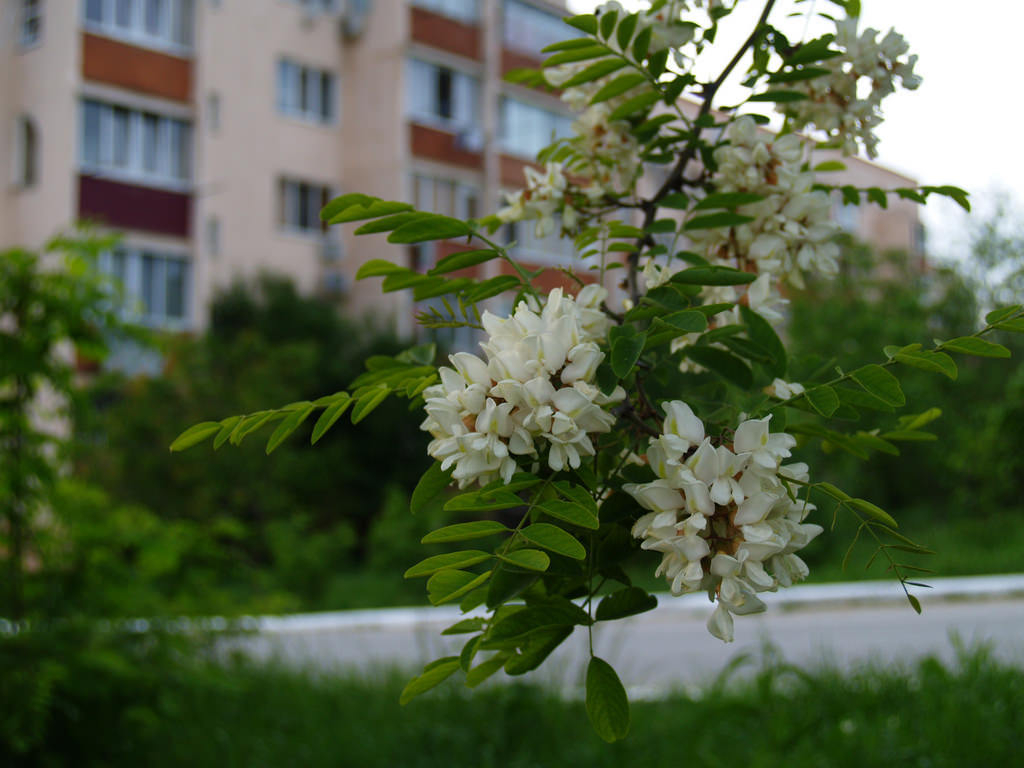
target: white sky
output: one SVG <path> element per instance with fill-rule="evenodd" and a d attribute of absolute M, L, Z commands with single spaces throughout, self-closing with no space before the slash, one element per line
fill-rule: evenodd
<path fill-rule="evenodd" d="M 976 208 L 985 209 L 985 201 L 997 187 L 1006 190 L 1019 202 L 1024 200 L 1024 154 L 1020 142 L 1024 112 L 1017 82 L 1024 24 L 1024 4 L 1006 0 L 862 0 L 861 28 L 874 27 L 883 34 L 893 27 L 904 36 L 919 58 L 915 70 L 924 80 L 916 92 L 899 91 L 884 102 L 885 121 L 877 132 L 881 140 L 878 161 L 928 184 L 954 184 L 971 192 Z M 956 256 L 966 223 L 958 207 L 934 197 L 923 212 L 933 255 Z M 764 3 L 753 0 L 744 0 L 739 9 L 722 23 L 719 36 L 720 46 L 708 60 L 717 73 L 748 34 Z M 780 0 L 770 19 L 794 41 L 801 38 L 806 19 L 786 17 L 795 8 L 805 12 L 811 1 L 795 7 L 791 0 Z M 587 0 L 569 0 L 575 12 L 586 12 L 598 4 Z M 815 11 L 836 8 L 826 0 L 814 0 Z M 828 31 L 811 25 L 810 37 Z"/>

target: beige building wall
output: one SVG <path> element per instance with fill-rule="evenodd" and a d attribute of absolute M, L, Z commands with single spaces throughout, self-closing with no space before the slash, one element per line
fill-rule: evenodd
<path fill-rule="evenodd" d="M 45 15 L 40 41 L 28 48 L 20 45 L 21 2 L 2 0 L 0 9 L 0 171 L 0 247 L 18 245 L 37 248 L 74 221 L 75 187 L 73 180 L 77 118 L 75 95 L 80 83 L 78 63 L 80 54 L 77 13 L 50 12 Z M 31 187 L 23 187 L 15 183 L 15 165 L 18 146 L 15 133 L 16 122 L 21 115 L 30 116 L 36 128 L 38 140 L 37 179 Z M 49 11 L 62 3 L 47 3 Z"/>

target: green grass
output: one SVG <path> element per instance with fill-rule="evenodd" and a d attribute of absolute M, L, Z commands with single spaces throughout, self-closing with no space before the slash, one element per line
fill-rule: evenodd
<path fill-rule="evenodd" d="M 226 674 L 212 672 L 209 684 L 171 682 L 168 692 L 174 703 L 138 734 L 126 729 L 108 735 L 118 746 L 98 764 L 227 768 L 234 766 L 309 766 L 488 768 L 582 765 L 591 768 L 622 766 L 852 766 L 898 765 L 959 768 L 1019 764 L 1019 739 L 1024 730 L 1024 671 L 999 664 L 983 651 L 964 652 L 951 668 L 929 659 L 909 669 L 863 669 L 846 675 L 826 668 L 809 673 L 775 662 L 751 676 L 714 685 L 695 697 L 677 694 L 660 701 L 633 702 L 631 735 L 623 743 L 607 746 L 591 732 L 582 704 L 527 685 L 499 685 L 470 693 L 454 682 L 401 708 L 396 701 L 404 679 L 394 674 L 380 681 L 312 675 L 273 667 L 238 666 Z M 79 754 L 75 764 L 92 764 L 91 755 Z"/>

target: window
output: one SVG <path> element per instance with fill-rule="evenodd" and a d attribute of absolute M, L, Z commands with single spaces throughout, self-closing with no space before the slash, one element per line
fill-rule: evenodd
<path fill-rule="evenodd" d="M 501 145 L 503 150 L 512 154 L 532 158 L 554 139 L 571 135 L 571 127 L 572 119 L 568 116 L 510 98 L 504 98 L 501 105 L 500 126 Z"/>
<path fill-rule="evenodd" d="M 320 221 L 319 212 L 331 197 L 330 187 L 322 185 L 289 179 L 280 179 L 279 184 L 279 223 L 282 228 L 295 231 L 310 233 L 326 232 L 326 225 Z"/>
<path fill-rule="evenodd" d="M 540 51 L 544 46 L 567 39 L 569 30 L 560 17 L 517 0 L 506 0 L 503 10 L 503 40 L 506 47 L 534 57 L 541 57 Z"/>
<path fill-rule="evenodd" d="M 42 8 L 42 0 L 22 0 L 21 7 L 20 44 L 24 47 L 33 46 L 40 42 L 42 34 L 43 15 Z"/>
<path fill-rule="evenodd" d="M 162 185 L 181 186 L 191 179 L 191 131 L 188 122 L 156 114 L 91 100 L 83 100 L 81 114 L 81 137 L 80 160 L 82 169 L 88 172 L 111 173 L 129 180 Z"/>
<path fill-rule="evenodd" d="M 330 13 L 334 11 L 337 4 L 336 0 L 291 0 L 299 5 L 308 13 Z"/>
<path fill-rule="evenodd" d="M 176 52 L 191 47 L 193 38 L 193 0 L 84 0 L 84 25 L 90 31 L 127 40 L 132 43 L 149 47 L 169 49 Z"/>
<path fill-rule="evenodd" d="M 101 268 L 121 283 L 126 301 L 125 313 L 148 324 L 165 327 L 183 327 L 187 322 L 190 301 L 189 262 L 183 255 L 158 251 L 144 248 L 118 247 L 114 251 L 104 254 L 100 262 Z"/>
<path fill-rule="evenodd" d="M 407 115 L 418 122 L 439 123 L 448 129 L 461 130 L 472 129 L 478 125 L 479 84 L 476 78 L 466 74 L 416 59 L 408 59 L 406 76 Z"/>
<path fill-rule="evenodd" d="M 38 132 L 34 121 L 25 115 L 17 119 L 15 129 L 14 174 L 14 182 L 17 187 L 32 187 L 38 179 L 39 147 Z"/>
<path fill-rule="evenodd" d="M 277 83 L 278 99 L 278 109 L 283 114 L 324 123 L 331 123 L 335 117 L 335 98 L 336 80 L 333 74 L 328 71 L 304 66 L 287 59 L 280 59 L 278 63 Z"/>
<path fill-rule="evenodd" d="M 466 24 L 476 24 L 479 19 L 479 0 L 412 0 L 413 5 L 448 17 Z"/>
<path fill-rule="evenodd" d="M 535 222 L 527 221 L 514 223 L 509 226 L 508 242 L 516 242 L 512 252 L 516 258 L 532 264 L 569 267 L 574 266 L 575 248 L 573 239 L 559 236 L 561 228 L 556 215 L 555 233 L 544 238 L 537 238 L 535 234 Z"/>
<path fill-rule="evenodd" d="M 436 178 L 416 173 L 412 178 L 412 203 L 418 210 L 450 216 L 463 219 L 474 218 L 478 215 L 478 205 L 479 193 L 476 187 L 449 179 Z"/>

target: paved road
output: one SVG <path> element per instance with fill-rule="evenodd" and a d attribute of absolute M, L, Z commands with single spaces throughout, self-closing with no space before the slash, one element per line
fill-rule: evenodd
<path fill-rule="evenodd" d="M 939 584 L 933 596 L 922 595 L 923 615 L 917 616 L 905 601 L 899 601 L 891 586 L 835 585 L 790 589 L 790 595 L 770 595 L 767 614 L 736 618 L 736 642 L 726 645 L 707 634 L 704 624 L 711 608 L 703 597 L 664 598 L 656 611 L 595 628 L 595 651 L 614 665 L 633 694 L 657 694 L 669 688 L 705 684 L 740 655 L 759 656 L 769 643 L 788 661 L 805 665 L 828 661 L 844 667 L 867 661 L 908 660 L 931 653 L 950 660 L 955 657 L 954 634 L 967 644 L 988 643 L 999 657 L 1024 666 L 1024 579 L 999 582 L 959 579 Z M 262 632 L 244 642 L 256 657 L 278 656 L 288 661 L 321 668 L 416 667 L 439 656 L 457 653 L 465 637 L 442 637 L 439 631 L 455 620 L 454 612 L 434 609 L 320 615 L 264 620 Z M 531 679 L 566 688 L 578 687 L 586 660 L 586 632 L 580 628 Z"/>

